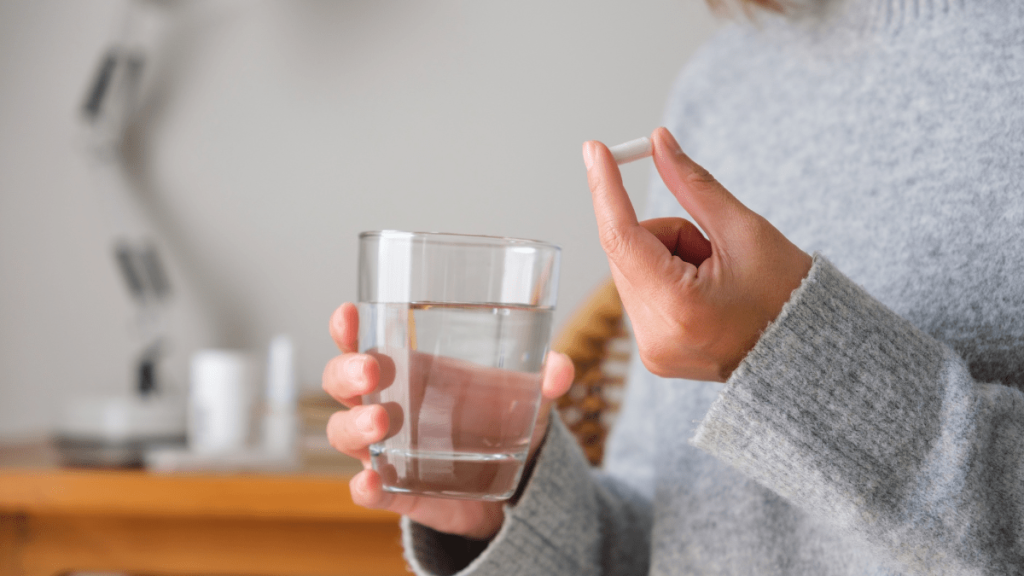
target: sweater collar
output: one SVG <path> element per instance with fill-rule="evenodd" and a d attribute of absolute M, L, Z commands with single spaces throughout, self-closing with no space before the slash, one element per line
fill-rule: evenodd
<path fill-rule="evenodd" d="M 895 32 L 925 22 L 963 11 L 967 0 L 788 0 L 790 8 L 782 18 L 787 21 L 818 29 L 820 33 L 826 30 L 858 32 Z"/>
<path fill-rule="evenodd" d="M 916 22 L 931 20 L 943 17 L 954 12 L 959 12 L 964 8 L 965 0 L 869 0 L 865 2 L 853 2 L 864 4 L 864 15 L 866 19 L 866 23 L 875 28 L 890 29 L 896 29 L 911 25 Z"/>

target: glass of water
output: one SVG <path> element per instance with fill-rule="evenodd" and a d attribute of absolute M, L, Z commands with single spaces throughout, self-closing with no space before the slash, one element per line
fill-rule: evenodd
<path fill-rule="evenodd" d="M 383 404 L 391 421 L 386 438 L 370 447 L 373 468 L 380 474 L 386 491 L 468 499 L 503 500 L 514 494 L 526 458 L 541 399 L 541 371 L 550 343 L 552 315 L 556 299 L 560 248 L 538 241 L 483 236 L 381 231 L 360 234 L 359 273 L 359 351 L 374 355 L 382 368 L 378 390 L 363 397 L 364 404 Z"/>

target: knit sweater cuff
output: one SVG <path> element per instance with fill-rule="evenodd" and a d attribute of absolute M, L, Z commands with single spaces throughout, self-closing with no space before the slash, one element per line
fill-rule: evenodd
<path fill-rule="evenodd" d="M 518 502 L 514 506 L 506 505 L 504 523 L 497 535 L 487 544 L 474 550 L 473 541 L 440 533 L 404 518 L 402 522 L 405 556 L 416 574 L 431 575 L 471 574 L 475 576 L 509 574 L 510 568 L 527 563 L 536 573 L 555 574 L 579 573 L 593 551 L 582 543 L 596 543 L 598 527 L 593 517 L 596 506 L 594 488 L 589 476 L 590 469 L 573 437 L 556 414 L 552 414 L 550 427 L 544 444 L 538 454 L 535 466 Z"/>
<path fill-rule="evenodd" d="M 925 452 L 919 444 L 927 431 L 917 429 L 934 420 L 926 414 L 935 392 L 925 389 L 935 378 L 934 371 L 949 360 L 949 351 L 877 301 L 817 254 L 810 273 L 774 322 L 729 379 L 724 390 L 700 424 L 691 442 L 807 510 L 828 515 L 834 522 L 846 525 L 856 524 L 864 501 L 887 497 L 886 491 L 896 490 L 913 462 L 907 455 Z"/>

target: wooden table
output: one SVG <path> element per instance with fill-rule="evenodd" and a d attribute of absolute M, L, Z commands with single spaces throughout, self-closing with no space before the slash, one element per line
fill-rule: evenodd
<path fill-rule="evenodd" d="M 0 468 L 0 575 L 51 576 L 80 570 L 139 574 L 362 575 L 408 574 L 401 553 L 398 517 L 390 513 L 362 509 L 351 503 L 347 477 L 291 475 L 219 475 L 162 476 L 139 471 L 14 468 Z"/>

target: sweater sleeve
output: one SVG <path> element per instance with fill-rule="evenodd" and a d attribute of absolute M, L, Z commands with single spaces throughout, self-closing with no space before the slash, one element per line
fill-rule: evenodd
<path fill-rule="evenodd" d="M 700 425 L 692 442 L 808 511 L 862 535 L 905 571 L 914 574 L 1024 574 L 1024 395 L 1016 388 L 973 380 L 964 361 L 947 346 L 920 331 L 867 294 L 818 255 L 810 274 L 735 373 Z"/>
<path fill-rule="evenodd" d="M 506 506 L 503 526 L 493 540 L 478 546 L 466 539 L 442 534 L 403 517 L 403 540 L 407 561 L 416 574 L 425 576 L 459 574 L 478 576 L 528 574 L 600 574 L 608 576 L 646 574 L 649 562 L 651 519 L 650 500 L 627 482 L 590 468 L 574 438 L 557 416 L 553 416 L 545 442 L 538 455 L 534 468 L 517 503 Z"/>

